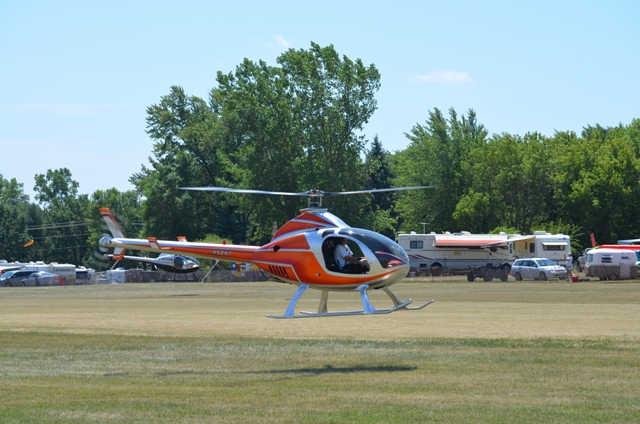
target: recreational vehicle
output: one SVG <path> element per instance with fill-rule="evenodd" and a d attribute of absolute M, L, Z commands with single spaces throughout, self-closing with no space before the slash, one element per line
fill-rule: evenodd
<path fill-rule="evenodd" d="M 411 271 L 414 275 L 419 274 L 439 275 L 444 270 L 458 274 L 466 274 L 468 281 L 473 281 L 478 277 L 490 282 L 495 276 L 506 282 L 512 264 L 516 259 L 540 257 L 549 259 L 562 265 L 571 249 L 569 236 L 561 234 L 552 234 L 542 231 L 536 231 L 533 235 L 506 234 L 474 234 L 467 232 L 438 234 L 434 233 L 424 234 L 411 233 L 398 235 L 398 242 L 408 254 L 410 259 Z"/>

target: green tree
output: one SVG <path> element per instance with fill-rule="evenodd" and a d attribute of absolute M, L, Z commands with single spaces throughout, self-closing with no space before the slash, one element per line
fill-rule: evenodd
<path fill-rule="evenodd" d="M 29 259 L 29 255 L 32 245 L 24 249 L 23 245 L 33 238 L 26 232 L 26 227 L 29 222 L 28 217 L 28 211 L 29 207 L 28 196 L 23 193 L 23 185 L 14 178 L 10 180 L 6 180 L 0 174 L 0 258 L 9 261 L 25 261 Z"/>
<path fill-rule="evenodd" d="M 379 73 L 373 65 L 366 66 L 359 60 L 353 61 L 345 56 L 341 58 L 332 46 L 324 47 L 312 43 L 310 50 L 289 50 L 277 59 L 279 67 L 271 67 L 262 62 L 256 63 L 246 60 L 237 68 L 234 74 L 218 74 L 218 87 L 212 90 L 213 109 L 219 112 L 231 137 L 238 142 L 238 149 L 231 159 L 236 166 L 232 168 L 233 186 L 276 191 L 298 192 L 316 189 L 327 191 L 357 190 L 366 187 L 366 175 L 361 157 L 364 147 L 364 137 L 357 134 L 368 120 L 376 108 L 374 95 L 379 87 Z M 250 213 L 250 220 L 254 226 L 254 239 L 264 239 L 270 236 L 274 220 L 280 225 L 297 214 L 301 204 L 298 199 L 290 197 L 270 197 L 244 196 L 238 204 Z M 352 224 L 366 220 L 362 213 L 370 199 L 366 196 L 341 197 L 329 200 L 333 212 Z"/>
<path fill-rule="evenodd" d="M 202 99 L 194 96 L 187 96 L 181 87 L 171 87 L 170 94 L 162 97 L 159 104 L 150 106 L 147 110 L 147 132 L 155 142 L 150 167 L 143 167 L 141 171 L 133 175 L 130 180 L 145 198 L 142 207 L 142 218 L 145 224 L 142 233 L 162 238 L 174 238 L 178 236 L 185 236 L 190 239 L 195 239 L 203 234 L 212 233 L 219 204 L 208 194 L 179 190 L 183 186 L 204 186 L 220 184 L 225 171 L 226 152 L 221 141 L 220 126 L 216 115 Z"/>
<path fill-rule="evenodd" d="M 381 143 L 376 135 L 365 157 L 365 167 L 368 180 L 367 189 L 380 189 L 391 188 L 391 184 L 394 177 L 391 167 L 389 152 L 384 149 Z M 372 230 L 383 234 L 392 239 L 395 239 L 395 229 L 398 223 L 397 214 L 395 210 L 394 192 L 381 192 L 372 195 L 371 212 L 373 216 Z"/>
<path fill-rule="evenodd" d="M 43 211 L 42 233 L 44 238 L 37 245 L 34 249 L 42 260 L 49 262 L 71 263 L 77 265 L 83 264 L 92 248 L 87 242 L 88 234 L 86 215 L 88 200 L 88 195 L 78 195 L 78 183 L 72 179 L 71 173 L 66 167 L 58 170 L 48 170 L 46 174 L 39 174 L 35 176 L 35 183 L 36 198 L 42 207 Z"/>
<path fill-rule="evenodd" d="M 173 87 L 170 94 L 162 98 L 160 104 L 148 108 L 148 133 L 155 141 L 151 166 L 134 175 L 131 180 L 144 197 L 143 214 L 147 232 L 162 236 L 215 234 L 232 237 L 234 242 L 264 242 L 271 237 L 274 222 L 280 225 L 295 216 L 304 204 L 297 197 L 184 192 L 177 187 L 211 185 L 274 191 L 301 192 L 314 189 L 329 191 L 355 190 L 367 187 L 366 170 L 362 159 L 364 136 L 358 135 L 376 107 L 374 93 L 379 87 L 379 74 L 373 65 L 365 66 L 361 61 L 339 56 L 332 46 L 322 48 L 313 42 L 309 50 L 289 50 L 277 59 L 279 66 L 269 66 L 262 62 L 243 61 L 232 74 L 217 74 L 217 85 L 211 91 L 208 105 L 200 99 L 188 96 L 178 87 Z M 369 195 L 341 196 L 328 202 L 334 212 L 353 225 L 372 220 L 366 213 L 370 200 Z"/>
<path fill-rule="evenodd" d="M 410 191 L 402 194 L 395 207 L 404 221 L 402 225 L 405 231 L 416 230 L 421 222 L 429 222 L 433 231 L 443 231 L 452 230 L 457 224 L 453 214 L 460 199 L 469 189 L 471 182 L 468 163 L 471 152 L 486 144 L 487 132 L 482 124 L 478 124 L 475 112 L 471 110 L 460 118 L 452 107 L 449 111 L 448 121 L 436 107 L 433 112 L 429 112 L 429 118 L 425 125 L 416 125 L 407 136 L 411 142 L 405 151 L 396 153 L 393 164 L 397 175 L 396 184 L 400 186 L 433 185 L 435 189 Z"/>
<path fill-rule="evenodd" d="M 453 216 L 459 228 L 475 232 L 486 232 L 494 228 L 504 226 L 518 229 L 523 233 L 530 233 L 535 225 L 548 221 L 553 215 L 553 191 L 550 164 L 551 152 L 543 137 L 538 134 L 527 134 L 523 137 L 506 134 L 494 135 L 487 143 L 476 149 L 470 154 L 464 173 L 470 177 L 471 185 L 467 192 L 460 199 Z"/>
<path fill-rule="evenodd" d="M 552 141 L 556 151 L 561 152 L 556 159 L 555 168 L 559 170 L 554 176 L 555 200 L 558 205 L 558 214 L 563 222 L 576 224 L 582 234 L 582 244 L 589 246 L 589 234 L 594 233 L 599 244 L 614 243 L 620 238 L 636 237 L 631 233 L 640 229 L 640 219 L 637 213 L 640 196 L 640 141 L 639 135 L 640 121 L 634 120 L 629 127 L 622 126 L 607 128 L 599 126 L 585 128 L 580 138 L 573 133 L 557 133 Z"/>

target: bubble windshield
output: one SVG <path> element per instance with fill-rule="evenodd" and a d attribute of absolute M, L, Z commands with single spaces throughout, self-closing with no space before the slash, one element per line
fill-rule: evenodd
<path fill-rule="evenodd" d="M 386 237 L 377 233 L 367 230 L 350 228 L 338 231 L 340 235 L 348 236 L 357 240 L 366 246 L 377 258 L 383 268 L 392 268 L 397 266 L 409 264 L 409 259 L 407 253 L 398 244 Z"/>

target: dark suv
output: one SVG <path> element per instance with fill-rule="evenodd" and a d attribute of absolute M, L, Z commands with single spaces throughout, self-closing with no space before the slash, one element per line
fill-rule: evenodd
<path fill-rule="evenodd" d="M 16 286 L 20 286 L 23 279 L 38 271 L 36 270 L 18 270 L 16 271 L 9 271 L 5 273 L 0 276 L 0 285 L 7 287 Z"/>

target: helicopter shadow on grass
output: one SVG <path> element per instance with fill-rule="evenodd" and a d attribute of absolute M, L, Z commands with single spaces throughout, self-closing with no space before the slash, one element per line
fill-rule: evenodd
<path fill-rule="evenodd" d="M 322 367 L 314 367 L 295 369 L 272 370 L 266 371 L 245 371 L 244 374 L 284 375 L 300 375 L 315 376 L 333 374 L 349 374 L 363 372 L 385 373 L 404 372 L 417 370 L 416 366 L 383 365 L 377 366 L 361 365 L 342 367 L 335 367 L 331 365 L 326 365 Z M 189 370 L 185 371 L 170 371 L 158 372 L 154 374 L 157 377 L 164 377 L 186 375 L 201 375 L 228 374 L 231 372 L 212 372 L 192 371 Z M 102 374 L 103 377 L 129 377 L 134 374 L 127 372 L 112 372 Z"/>
<path fill-rule="evenodd" d="M 310 374 L 314 375 L 333 374 L 348 374 L 362 372 L 402 372 L 413 371 L 418 368 L 414 366 L 382 365 L 378 366 L 362 365 L 339 367 L 335 367 L 331 365 L 326 365 L 322 367 L 277 370 L 263 371 L 251 371 L 247 373 L 256 374 Z"/>

